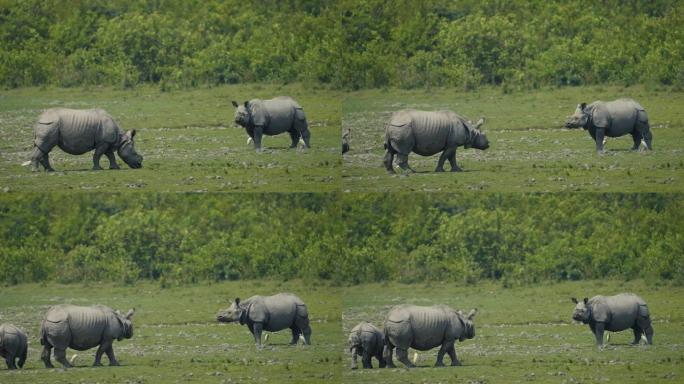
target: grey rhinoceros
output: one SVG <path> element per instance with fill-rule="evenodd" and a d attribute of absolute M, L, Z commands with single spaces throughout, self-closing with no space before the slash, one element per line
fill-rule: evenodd
<path fill-rule="evenodd" d="M 290 344 L 294 345 L 298 342 L 300 335 L 303 335 L 306 344 L 310 344 L 311 329 L 309 325 L 308 310 L 306 304 L 296 295 L 288 293 L 281 293 L 271 296 L 262 296 L 256 295 L 242 301 L 237 297 L 229 308 L 219 312 L 216 319 L 220 322 L 238 322 L 242 325 L 247 325 L 254 338 L 258 348 L 262 348 L 261 339 L 262 331 L 276 332 L 287 328 L 291 328 L 292 336 Z"/>
<path fill-rule="evenodd" d="M 578 104 L 574 114 L 566 119 L 565 128 L 582 128 L 587 130 L 596 143 L 596 149 L 599 153 L 603 151 L 606 137 L 619 137 L 630 133 L 634 143 L 632 149 L 637 151 L 643 139 L 648 149 L 652 149 L 652 136 L 646 111 L 639 103 L 631 99 L 625 98 L 608 102 L 596 101 L 588 105 L 584 103 Z"/>
<path fill-rule="evenodd" d="M 442 172 L 445 160 L 449 160 L 452 172 L 462 171 L 456 162 L 456 149 L 460 146 L 467 148 L 471 147 L 484 150 L 490 146 L 485 134 L 480 131 L 485 118 L 481 118 L 475 125 L 452 111 L 424 111 L 408 109 L 394 112 L 385 127 L 385 150 L 384 164 L 389 174 L 395 173 L 392 167 L 395 153 L 400 167 L 405 171 L 413 171 L 408 164 L 408 155 L 412 152 L 424 156 L 430 156 L 442 151 L 435 172 Z"/>
<path fill-rule="evenodd" d="M 263 135 L 276 135 L 285 132 L 289 132 L 291 139 L 291 144 L 290 148 L 295 148 L 300 140 L 303 139 L 305 148 L 310 147 L 310 134 L 305 114 L 303 109 L 298 102 L 290 97 L 285 96 L 281 96 L 268 100 L 254 99 L 246 101 L 240 106 L 236 101 L 232 101 L 233 106 L 236 107 L 234 119 L 235 123 L 245 128 L 247 133 L 253 140 L 256 151 L 261 153 L 262 149 L 261 142 Z"/>
<path fill-rule="evenodd" d="M 351 132 L 349 128 L 345 128 L 344 130 L 343 128 L 342 141 L 342 155 L 350 150 L 349 140 L 350 141 Z"/>
<path fill-rule="evenodd" d="M 120 365 L 115 358 L 112 345 L 114 340 L 130 339 L 133 335 L 133 326 L 131 320 L 135 309 L 130 309 L 126 315 L 105 306 L 97 305 L 89 307 L 70 305 L 57 305 L 50 307 L 41 323 L 40 342 L 43 346 L 42 359 L 47 368 L 53 368 L 50 358 L 51 351 L 53 347 L 55 359 L 67 368 L 72 366 L 66 358 L 66 349 L 70 348 L 81 351 L 99 346 L 96 352 L 94 366 L 100 366 L 102 353 L 106 353 L 112 366 Z"/>
<path fill-rule="evenodd" d="M 11 324 L 2 324 L 0 327 L 0 356 L 5 359 L 8 369 L 17 369 L 17 367 L 22 368 L 26 360 L 28 347 L 26 334 L 22 330 Z"/>
<path fill-rule="evenodd" d="M 602 347 L 604 331 L 618 332 L 631 328 L 635 334 L 632 344 L 638 344 L 644 333 L 648 344 L 652 344 L 653 333 L 648 306 L 642 298 L 632 293 L 624 293 L 613 296 L 595 296 L 590 299 L 584 298 L 582 302 L 573 297 L 572 302 L 576 304 L 572 318 L 588 325 L 595 336 L 598 347 Z"/>
<path fill-rule="evenodd" d="M 374 357 L 378 360 L 380 368 L 384 368 L 386 364 L 383 355 L 383 351 L 385 339 L 383 332 L 372 324 L 367 322 L 359 322 L 350 332 L 348 342 L 352 356 L 351 365 L 351 369 L 357 369 L 357 357 L 360 352 L 362 359 L 363 368 L 372 368 L 371 358 Z"/>
<path fill-rule="evenodd" d="M 424 351 L 440 346 L 435 366 L 444 366 L 443 358 L 446 353 L 450 356 L 452 366 L 460 365 L 455 352 L 455 344 L 456 340 L 462 341 L 466 339 L 472 339 L 475 335 L 475 327 L 472 321 L 478 309 L 472 309 L 468 315 L 444 305 L 430 306 L 400 305 L 392 308 L 387 315 L 384 322 L 385 343 L 384 356 L 388 367 L 393 368 L 392 349 L 397 348 L 397 357 L 408 369 L 415 366 L 408 360 L 408 348 Z"/>
<path fill-rule="evenodd" d="M 114 154 L 115 150 L 121 159 L 132 168 L 142 168 L 143 157 L 135 151 L 134 140 L 136 130 L 124 132 L 107 112 L 101 109 L 79 110 L 60 108 L 53 108 L 43 112 L 40 116 L 34 130 L 34 147 L 30 162 L 33 171 L 39 171 L 39 162 L 49 172 L 54 171 L 49 162 L 49 153 L 56 145 L 65 152 L 74 155 L 79 155 L 94 150 L 93 161 L 93 170 L 101 170 L 99 162 L 102 155 L 106 155 L 110 164 L 110 169 L 119 169 Z"/>

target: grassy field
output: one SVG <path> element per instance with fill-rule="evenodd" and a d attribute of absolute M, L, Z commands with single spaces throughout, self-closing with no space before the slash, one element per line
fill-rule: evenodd
<path fill-rule="evenodd" d="M 500 285 L 482 284 L 470 287 L 454 287 L 447 284 L 421 285 L 377 284 L 345 288 L 343 323 L 345 334 L 362 319 L 380 326 L 384 315 L 391 306 L 403 303 L 422 305 L 444 304 L 466 310 L 476 307 L 480 310 L 475 320 L 476 338 L 457 343 L 456 353 L 463 366 L 457 367 L 433 368 L 438 349 L 419 353 L 418 368 L 408 371 L 399 363 L 400 368 L 389 370 L 349 370 L 349 355 L 345 359 L 343 382 L 366 383 L 440 383 L 455 382 L 480 383 L 509 383 L 524 382 L 547 383 L 579 383 L 602 382 L 637 383 L 652 382 L 681 382 L 684 373 L 684 288 L 678 287 L 648 285 L 643 282 L 589 281 L 504 289 Z M 655 333 L 653 346 L 630 346 L 632 331 L 613 333 L 604 350 L 598 351 L 588 326 L 572 322 L 571 317 L 574 305 L 569 298 L 633 291 L 649 302 Z M 445 363 L 451 362 L 446 356 Z"/>
<path fill-rule="evenodd" d="M 647 89 L 643 87 L 598 87 L 575 87 L 504 94 L 497 88 L 464 93 L 452 90 L 375 90 L 361 91 L 346 95 L 342 108 L 342 126 L 351 130 L 351 151 L 344 155 L 342 175 L 343 191 L 442 191 L 471 190 L 517 192 L 524 191 L 600 191 L 632 192 L 651 191 L 684 191 L 684 110 L 684 93 Z M 418 173 L 408 176 L 389 176 L 382 165 L 384 126 L 392 112 L 404 108 L 431 110 L 451 109 L 474 121 L 482 115 L 487 119 L 483 128 L 491 144 L 487 151 L 457 149 L 457 162 L 465 171 L 457 174 L 434 172 L 439 154 L 427 158 L 411 153 L 408 161 Z M 628 136 L 608 140 L 605 155 L 596 155 L 594 142 L 586 131 L 561 128 L 566 118 L 572 114 L 578 102 L 615 99 L 621 97 L 632 97 L 642 104 L 648 112 L 652 129 L 654 151 L 647 153 L 631 152 L 632 138 Z"/>
<path fill-rule="evenodd" d="M 3 287 L 0 296 L 0 322 L 10 322 L 25 330 L 29 337 L 29 357 L 23 370 L 7 371 L 3 360 L 0 369 L 0 383 L 168 383 L 191 382 L 226 383 L 263 383 L 340 381 L 344 338 L 341 332 L 341 297 L 339 289 L 298 282 L 279 283 L 275 282 L 242 281 L 230 283 L 161 289 L 158 285 L 143 283 L 130 287 L 103 285 L 82 286 L 76 285 L 28 285 Z M 103 356 L 105 367 L 93 368 L 95 349 L 82 352 L 68 350 L 67 357 L 78 354 L 74 369 L 45 369 L 40 358 L 41 347 L 38 338 L 40 320 L 48 307 L 60 303 L 70 303 L 82 305 L 104 304 L 123 311 L 135 306 L 133 339 L 114 342 L 114 351 L 122 367 L 107 367 L 108 360 Z M 247 327 L 236 324 L 220 324 L 215 320 L 218 310 L 229 307 L 229 301 L 236 296 L 243 298 L 256 294 L 269 294 L 283 291 L 296 292 L 309 306 L 312 331 L 312 346 L 289 346 L 290 330 L 271 334 L 262 351 L 257 350 Z"/>
<path fill-rule="evenodd" d="M 0 188 L 21 191 L 114 191 L 131 190 L 154 191 L 271 191 L 283 192 L 340 190 L 340 119 L 341 97 L 339 92 L 308 88 L 300 84 L 284 86 L 254 84 L 165 92 L 161 92 L 158 87 L 144 86 L 129 90 L 105 88 L 69 89 L 46 89 L 30 88 L 0 92 L 0 135 L 4 138 L 0 144 Z M 142 170 L 132 170 L 119 160 L 123 170 L 92 172 L 92 152 L 79 156 L 67 155 L 56 147 L 50 154 L 52 165 L 58 171 L 52 174 L 34 173 L 20 164 L 29 159 L 33 144 L 33 126 L 42 110 L 52 107 L 87 108 L 103 108 L 111 114 L 123 129 L 137 128 L 136 148 L 145 158 Z M 233 123 L 234 108 L 230 100 L 242 101 L 253 98 L 269 98 L 278 95 L 291 95 L 305 108 L 312 135 L 310 149 L 303 152 L 289 149 L 290 139 L 288 133 L 264 138 L 265 153 L 257 155 L 251 145 L 247 145 L 247 133 Z M 108 168 L 108 163 L 103 156 L 102 166 Z"/>

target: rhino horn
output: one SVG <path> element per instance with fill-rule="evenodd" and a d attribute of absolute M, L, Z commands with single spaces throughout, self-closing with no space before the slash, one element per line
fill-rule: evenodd
<path fill-rule="evenodd" d="M 129 319 L 133 316 L 135 312 L 135 308 L 131 308 L 127 313 L 125 317 L 125 318 L 131 320 Z"/>
<path fill-rule="evenodd" d="M 237 108 L 238 107 L 238 103 L 237 102 L 233 100 L 232 102 L 231 100 L 232 105 Z"/>
<path fill-rule="evenodd" d="M 468 320 L 472 320 L 476 314 L 477 312 L 477 308 L 473 308 L 468 314 L 467 318 Z"/>

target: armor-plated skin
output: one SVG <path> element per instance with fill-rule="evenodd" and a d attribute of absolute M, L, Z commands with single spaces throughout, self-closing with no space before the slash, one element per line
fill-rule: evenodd
<path fill-rule="evenodd" d="M 119 365 L 114 355 L 112 345 L 114 340 L 130 339 L 133 335 L 133 329 L 131 318 L 135 312 L 132 308 L 125 316 L 105 306 L 99 305 L 88 307 L 69 305 L 58 305 L 50 308 L 41 324 L 40 342 L 44 346 L 42 358 L 47 368 L 52 368 L 53 366 L 50 360 L 51 349 L 54 348 L 55 359 L 67 368 L 72 366 L 66 359 L 66 349 L 69 348 L 81 351 L 99 346 L 95 356 L 94 366 L 100 366 L 101 355 L 106 352 L 111 365 Z"/>
<path fill-rule="evenodd" d="M 397 357 L 408 369 L 415 366 L 408 360 L 408 347 L 423 351 L 440 346 L 435 366 L 444 366 L 443 359 L 445 353 L 449 355 L 453 366 L 460 365 L 455 352 L 455 344 L 456 340 L 462 341 L 466 339 L 472 339 L 475 335 L 475 328 L 472 320 L 477 312 L 475 308 L 466 316 L 460 311 L 456 311 L 449 307 L 440 305 L 430 307 L 410 305 L 400 305 L 392 308 L 387 315 L 384 322 L 385 343 L 384 352 L 387 367 L 393 368 L 392 349 L 397 348 Z"/>
<path fill-rule="evenodd" d="M 296 148 L 301 137 L 303 139 L 305 148 L 310 148 L 310 134 L 305 114 L 302 107 L 292 98 L 285 96 L 281 96 L 269 100 L 253 99 L 245 102 L 240 106 L 236 101 L 232 101 L 233 106 L 236 107 L 234 119 L 235 123 L 245 128 L 247 133 L 253 140 L 256 151 L 261 153 L 262 149 L 261 142 L 263 135 L 276 135 L 285 132 L 289 132 L 291 139 L 291 144 L 290 148 Z"/>
<path fill-rule="evenodd" d="M 101 170 L 99 162 L 102 155 L 106 155 L 110 163 L 110 169 L 119 169 L 114 154 L 116 150 L 120 158 L 132 168 L 142 168 L 143 157 L 136 152 L 133 140 L 136 133 L 135 129 L 124 133 L 106 111 L 100 109 L 82 110 L 56 108 L 47 110 L 41 114 L 34 130 L 34 147 L 31 158 L 32 171 L 39 171 L 39 162 L 48 171 L 54 171 L 49 162 L 49 153 L 56 145 L 68 154 L 79 155 L 94 150 L 93 161 L 93 170 Z"/>
<path fill-rule="evenodd" d="M 5 359 L 8 369 L 13 370 L 13 369 L 22 368 L 26 360 L 28 347 L 26 334 L 22 330 L 11 324 L 2 324 L 0 327 L 0 356 Z"/>
<path fill-rule="evenodd" d="M 572 302 L 576 304 L 572 317 L 575 320 L 588 324 L 595 336 L 597 345 L 602 348 L 604 331 L 617 332 L 631 328 L 635 334 L 632 344 L 638 344 L 644 333 L 648 344 L 652 344 L 653 333 L 648 306 L 643 299 L 633 293 L 624 293 L 613 296 L 595 296 L 590 299 L 586 298 L 582 301 L 572 298 Z"/>
<path fill-rule="evenodd" d="M 385 126 L 385 146 L 386 152 L 384 160 L 385 167 L 390 174 L 394 173 L 392 166 L 395 154 L 397 154 L 398 164 L 404 171 L 413 171 L 408 164 L 408 154 L 414 152 L 423 156 L 430 156 L 442 151 L 435 172 L 442 172 L 445 160 L 449 160 L 452 172 L 461 171 L 456 162 L 456 148 L 460 146 L 467 148 L 471 147 L 484 150 L 490 146 L 485 134 L 478 129 L 484 122 L 483 117 L 474 125 L 464 118 L 451 111 L 422 111 L 409 109 L 395 112 Z"/>
<path fill-rule="evenodd" d="M 380 368 L 384 368 L 386 364 L 383 355 L 384 341 L 385 337 L 382 331 L 369 322 L 361 322 L 350 331 L 348 342 L 352 356 L 351 365 L 351 369 L 357 369 L 357 357 L 359 353 L 362 355 L 362 362 L 363 368 L 372 369 L 371 357 L 374 357 L 378 360 Z"/>
<path fill-rule="evenodd" d="M 280 293 L 272 296 L 253 296 L 245 300 L 236 299 L 228 309 L 218 312 L 217 321 L 222 322 L 238 322 L 242 325 L 247 325 L 254 338 L 258 348 L 262 348 L 261 339 L 262 331 L 276 332 L 287 328 L 291 328 L 292 336 L 290 344 L 295 345 L 302 334 L 306 344 L 310 344 L 311 329 L 309 325 L 308 310 L 305 303 L 298 296 L 288 293 Z"/>
<path fill-rule="evenodd" d="M 574 114 L 567 119 L 565 124 L 565 128 L 584 128 L 596 142 L 596 150 L 600 153 L 604 151 L 605 137 L 619 137 L 631 133 L 633 140 L 632 150 L 638 150 L 642 140 L 650 151 L 652 147 L 652 136 L 646 111 L 639 103 L 631 99 L 619 99 L 611 102 L 596 101 L 588 105 L 584 103 L 578 104 Z"/>

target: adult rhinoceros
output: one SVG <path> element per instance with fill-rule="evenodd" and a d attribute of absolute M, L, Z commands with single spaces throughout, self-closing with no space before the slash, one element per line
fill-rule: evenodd
<path fill-rule="evenodd" d="M 96 352 L 94 366 L 100 366 L 102 353 L 106 353 L 112 366 L 119 365 L 114 355 L 112 346 L 114 340 L 130 339 L 133 335 L 133 329 L 131 318 L 135 312 L 132 308 L 125 316 L 105 306 L 99 305 L 89 307 L 69 305 L 58 305 L 50 308 L 46 314 L 41 324 L 40 337 L 40 342 L 43 346 L 42 359 L 47 368 L 53 368 L 50 358 L 52 348 L 54 348 L 55 359 L 67 368 L 72 366 L 66 358 L 66 349 L 70 348 L 81 351 L 100 346 Z"/>
<path fill-rule="evenodd" d="M 460 146 L 467 148 L 471 147 L 483 150 L 490 146 L 485 134 L 481 132 L 480 128 L 484 122 L 483 117 L 474 125 L 466 119 L 451 111 L 423 111 L 410 109 L 395 112 L 385 126 L 385 150 L 384 164 L 389 174 L 394 174 L 392 164 L 396 153 L 399 166 L 406 172 L 412 170 L 408 164 L 408 154 L 413 152 L 423 156 L 430 156 L 442 151 L 435 172 L 442 172 L 445 160 L 449 160 L 452 172 L 461 171 L 456 162 L 456 148 Z"/>
<path fill-rule="evenodd" d="M 253 139 L 256 151 L 262 152 L 261 141 L 263 135 L 276 135 L 285 132 L 289 132 L 291 139 L 291 144 L 290 148 L 296 148 L 300 138 L 303 139 L 305 148 L 310 147 L 310 134 L 305 114 L 303 109 L 298 102 L 290 97 L 285 96 L 282 96 L 267 100 L 255 99 L 246 101 L 240 106 L 236 101 L 232 101 L 233 106 L 236 107 L 234 118 L 235 123 L 245 128 L 248 135 Z"/>
<path fill-rule="evenodd" d="M 102 155 L 106 155 L 110 164 L 110 169 L 119 169 L 114 154 L 115 150 L 121 159 L 132 168 L 142 168 L 143 157 L 136 152 L 134 145 L 135 130 L 124 132 L 107 112 L 101 109 L 79 110 L 60 108 L 53 108 L 45 111 L 41 114 L 34 130 L 34 147 L 30 162 L 33 171 L 39 171 L 39 162 L 48 171 L 54 171 L 49 162 L 49 153 L 56 145 L 65 152 L 74 155 L 79 155 L 94 150 L 93 161 L 93 170 L 101 170 L 99 162 Z"/>
<path fill-rule="evenodd" d="M 602 347 L 604 331 L 617 332 L 631 328 L 634 333 L 633 344 L 639 344 L 642 334 L 646 335 L 647 343 L 652 344 L 653 333 L 648 306 L 643 299 L 633 293 L 624 293 L 612 296 L 595 296 L 590 299 L 586 298 L 582 301 L 572 298 L 572 302 L 576 304 L 572 317 L 575 320 L 588 324 L 595 336 L 598 347 Z"/>
<path fill-rule="evenodd" d="M 410 305 L 400 305 L 392 308 L 386 316 L 384 323 L 385 342 L 384 357 L 388 368 L 394 367 L 392 356 L 392 349 L 397 348 L 397 357 L 408 369 L 415 366 L 408 360 L 408 347 L 423 351 L 440 346 L 435 366 L 444 366 L 443 358 L 446 353 L 451 357 L 451 366 L 460 365 L 455 352 L 455 344 L 456 340 L 462 341 L 466 339 L 472 339 L 475 335 L 475 328 L 472 321 L 477 311 L 475 308 L 466 316 L 460 311 L 456 311 L 447 306 L 439 305 L 430 307 Z"/>
<path fill-rule="evenodd" d="M 238 322 L 242 325 L 247 325 L 254 338 L 258 348 L 262 348 L 261 339 L 262 331 L 276 332 L 287 328 L 291 329 L 292 335 L 291 344 L 295 345 L 298 341 L 301 334 L 304 338 L 305 343 L 310 344 L 311 329 L 309 325 L 308 310 L 306 304 L 296 295 L 288 293 L 281 293 L 271 296 L 261 296 L 257 295 L 241 301 L 238 297 L 226 310 L 220 311 L 216 318 L 218 322 Z"/>
<path fill-rule="evenodd" d="M 596 101 L 588 105 L 584 103 L 578 104 L 574 114 L 566 120 L 565 127 L 570 128 L 582 128 L 588 131 L 591 136 L 595 140 L 597 152 L 603 152 L 606 137 L 619 137 L 630 133 L 634 143 L 632 149 L 637 151 L 643 139 L 648 149 L 652 149 L 652 136 L 647 113 L 641 105 L 632 99 L 625 98 L 608 102 Z"/>

